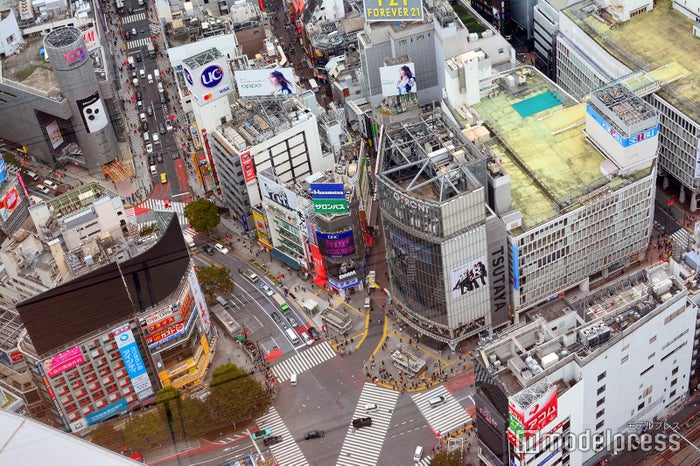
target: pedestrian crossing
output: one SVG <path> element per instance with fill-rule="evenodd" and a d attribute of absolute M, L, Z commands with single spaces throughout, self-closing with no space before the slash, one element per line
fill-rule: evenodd
<path fill-rule="evenodd" d="M 160 199 L 152 199 L 148 198 L 144 203 L 139 206 L 145 208 L 156 211 L 175 212 L 177 213 L 178 219 L 181 226 L 186 227 L 188 226 L 188 222 L 184 214 L 184 208 L 185 204 L 181 202 L 176 202 L 170 201 L 170 208 L 166 207 L 164 200 Z"/>
<path fill-rule="evenodd" d="M 147 15 L 143 12 L 139 13 L 138 13 L 127 16 L 123 18 L 122 19 L 122 24 L 128 24 L 136 22 L 145 20 Z"/>
<path fill-rule="evenodd" d="M 432 459 L 432 456 L 425 456 L 418 462 L 413 462 L 414 466 L 429 466 L 430 463 Z"/>
<path fill-rule="evenodd" d="M 137 222 L 137 218 L 136 216 L 134 207 L 130 207 L 128 208 L 124 208 L 124 214 L 127 222 L 132 224 L 136 224 Z"/>
<path fill-rule="evenodd" d="M 303 350 L 291 357 L 271 367 L 271 369 L 279 384 L 289 380 L 290 374 L 299 374 L 312 368 L 336 356 L 336 353 L 325 340 L 324 342 L 316 344 Z"/>
<path fill-rule="evenodd" d="M 151 43 L 151 38 L 149 37 L 143 37 L 145 38 L 134 39 L 136 40 L 131 40 L 127 42 L 127 49 L 129 50 L 133 49 L 137 49 L 141 47 L 145 47 L 150 41 Z"/>
<path fill-rule="evenodd" d="M 257 419 L 257 425 L 259 429 L 269 428 L 271 432 L 271 436 L 282 436 L 282 442 L 269 447 L 275 458 L 276 464 L 285 465 L 303 466 L 309 464 L 299 447 L 274 407 L 270 407 L 268 413 Z"/>
<path fill-rule="evenodd" d="M 352 419 L 371 417 L 372 421 L 372 426 L 355 429 L 350 423 L 336 466 L 360 466 L 365 465 L 369 466 L 377 464 L 384 441 L 399 394 L 398 392 L 380 387 L 370 382 L 366 382 L 360 396 Z M 377 408 L 370 411 L 365 410 L 366 404 L 376 404 Z"/>
<path fill-rule="evenodd" d="M 444 436 L 451 432 L 464 427 L 467 424 L 471 423 L 472 420 L 465 410 L 459 403 L 447 390 L 444 386 L 441 385 L 433 389 L 415 394 L 411 397 L 421 413 L 428 422 L 435 433 Z M 431 407 L 428 401 L 436 396 L 444 396 L 445 402 L 436 406 Z"/>

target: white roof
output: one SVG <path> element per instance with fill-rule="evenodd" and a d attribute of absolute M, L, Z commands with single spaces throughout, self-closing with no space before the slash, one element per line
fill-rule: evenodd
<path fill-rule="evenodd" d="M 131 465 L 142 464 L 70 434 L 48 426 L 36 421 L 14 413 L 0 409 L 0 464 L 6 465 L 35 464 L 50 464 L 56 466 L 92 466 Z"/>

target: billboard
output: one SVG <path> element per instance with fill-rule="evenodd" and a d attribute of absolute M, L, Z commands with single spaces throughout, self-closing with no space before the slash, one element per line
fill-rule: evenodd
<path fill-rule="evenodd" d="M 234 73 L 237 86 L 238 92 L 241 97 L 270 95 L 287 95 L 296 93 L 295 86 L 294 72 L 293 68 L 276 68 L 275 69 L 247 70 L 237 71 Z"/>
<path fill-rule="evenodd" d="M 246 151 L 240 154 L 240 159 L 243 170 L 245 181 L 247 183 L 255 179 L 256 177 L 254 163 L 250 151 Z"/>
<path fill-rule="evenodd" d="M 262 175 L 258 175 L 258 181 L 261 191 L 261 195 L 290 210 L 297 211 L 298 205 L 298 200 L 296 194 L 280 185 L 268 178 Z"/>
<path fill-rule="evenodd" d="M 109 118 L 104 108 L 104 106 L 98 92 L 96 92 L 91 95 L 83 99 L 76 100 L 76 104 L 85 127 L 86 131 L 90 133 L 96 132 L 106 127 L 109 122 Z"/>
<path fill-rule="evenodd" d="M 193 268 L 188 275 L 188 280 L 190 287 L 191 294 L 195 303 L 195 311 L 199 313 L 202 331 L 209 336 L 211 329 L 211 323 L 207 306 L 196 274 L 196 270 Z"/>
<path fill-rule="evenodd" d="M 183 63 L 183 73 L 189 89 L 194 99 L 200 106 L 214 101 L 231 93 L 233 89 L 231 82 L 230 69 L 225 57 L 220 57 L 198 67 L 192 68 Z"/>
<path fill-rule="evenodd" d="M 311 183 L 311 193 L 315 212 L 325 214 L 344 214 L 348 212 L 347 204 L 344 189 L 343 183 Z"/>
<path fill-rule="evenodd" d="M 353 254 L 356 252 L 353 235 L 353 230 L 340 233 L 323 233 L 316 230 L 316 235 L 318 246 L 322 254 L 331 257 L 342 257 Z"/>
<path fill-rule="evenodd" d="M 422 0 L 403 0 L 400 4 L 394 1 L 386 2 L 379 0 L 364 0 L 364 13 L 366 22 L 391 21 L 395 22 L 422 21 L 423 17 Z"/>
<path fill-rule="evenodd" d="M 56 120 L 54 120 L 46 127 L 46 131 L 50 141 L 53 149 L 57 149 L 64 141 L 60 129 Z"/>
<path fill-rule="evenodd" d="M 556 385 L 552 384 L 544 393 L 526 407 L 521 406 L 514 397 L 509 397 L 509 417 L 508 438 L 511 443 L 517 447 L 521 441 L 526 440 L 538 433 L 551 422 L 557 418 L 558 412 L 558 397 Z"/>
<path fill-rule="evenodd" d="M 0 198 L 0 217 L 4 221 L 6 221 L 20 204 L 21 200 L 18 189 L 15 186 L 11 186 Z"/>
<path fill-rule="evenodd" d="M 623 147 L 628 147 L 650 138 L 658 136 L 660 125 L 658 124 L 651 128 L 639 133 L 634 134 L 628 137 L 624 137 L 610 124 L 601 116 L 594 109 L 589 103 L 586 107 L 587 113 L 609 134 Z"/>
<path fill-rule="evenodd" d="M 96 32 L 96 28 L 93 26 L 83 31 L 83 38 L 85 42 L 86 46 L 87 52 L 91 52 L 99 47 L 99 40 Z"/>
<path fill-rule="evenodd" d="M 1 155 L 0 157 L 0 185 L 6 179 L 8 171 L 8 167 L 7 164 L 2 157 Z"/>
<path fill-rule="evenodd" d="M 488 285 L 488 274 L 486 264 L 486 257 L 483 256 L 456 268 L 450 272 L 450 285 L 452 292 L 452 298 L 456 299 L 480 288 Z"/>
<path fill-rule="evenodd" d="M 152 395 L 153 393 L 152 385 L 149 378 L 142 358 L 129 325 L 128 324 L 114 330 L 114 336 L 117 346 L 134 389 L 139 399 L 142 400 Z"/>
<path fill-rule="evenodd" d="M 85 360 L 80 347 L 76 346 L 54 356 L 50 361 L 44 362 L 44 367 L 49 378 L 52 378 L 85 362 Z"/>
<path fill-rule="evenodd" d="M 399 65 L 387 66 L 379 68 L 382 93 L 382 97 L 397 96 L 417 93 L 417 79 L 415 73 L 415 68 L 413 63 L 406 63 Z"/>

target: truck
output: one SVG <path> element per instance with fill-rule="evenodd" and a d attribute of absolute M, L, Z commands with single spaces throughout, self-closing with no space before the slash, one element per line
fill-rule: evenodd
<path fill-rule="evenodd" d="M 132 56 L 128 56 L 128 60 L 127 58 L 128 64 L 128 68 L 129 70 L 133 70 L 135 66 L 134 63 L 134 57 Z"/>
<path fill-rule="evenodd" d="M 290 310 L 289 306 L 285 300 L 280 295 L 276 294 L 273 297 L 273 299 L 283 314 L 286 315 L 290 314 Z"/>
<path fill-rule="evenodd" d="M 147 50 L 150 58 L 156 58 L 156 55 L 154 46 L 152 40 L 149 40 L 146 45 Z"/>
<path fill-rule="evenodd" d="M 193 235 L 191 235 L 187 233 L 183 233 L 183 236 L 187 245 L 191 251 L 192 251 L 196 250 L 196 245 L 192 236 Z"/>

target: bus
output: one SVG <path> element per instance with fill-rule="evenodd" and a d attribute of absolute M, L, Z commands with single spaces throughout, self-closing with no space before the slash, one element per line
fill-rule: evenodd
<path fill-rule="evenodd" d="M 273 299 L 277 305 L 278 307 L 284 315 L 288 315 L 290 313 L 290 309 L 288 304 L 287 303 L 282 297 L 277 294 L 275 294 L 274 296 L 273 294 Z"/>
<path fill-rule="evenodd" d="M 152 40 L 149 40 L 146 45 L 148 53 L 150 58 L 156 58 L 156 55 L 154 47 Z"/>
<path fill-rule="evenodd" d="M 286 334 L 286 335 L 290 341 L 293 345 L 299 344 L 300 342 L 299 338 L 297 334 L 293 329 L 289 328 L 285 330 Z"/>

